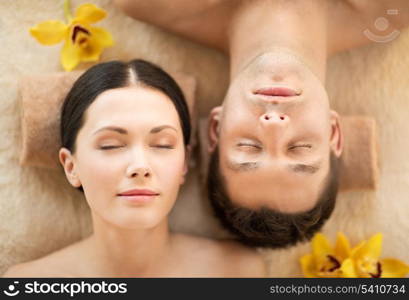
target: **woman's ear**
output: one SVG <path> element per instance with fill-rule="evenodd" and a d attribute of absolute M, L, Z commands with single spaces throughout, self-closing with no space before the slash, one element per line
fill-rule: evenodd
<path fill-rule="evenodd" d="M 217 145 L 219 136 L 220 120 L 221 115 L 222 111 L 222 107 L 221 106 L 217 106 L 211 110 L 209 117 L 208 128 L 208 141 L 209 139 L 208 148 L 208 152 L 211 153 L 215 150 Z"/>
<path fill-rule="evenodd" d="M 81 186 L 81 184 L 80 180 L 76 171 L 75 165 L 74 158 L 70 151 L 64 147 L 60 149 L 59 154 L 59 159 L 64 169 L 66 177 L 72 186 L 77 187 L 77 188 Z"/>
<path fill-rule="evenodd" d="M 330 147 L 332 151 L 336 157 L 340 157 L 342 153 L 343 147 L 343 143 L 344 141 L 340 124 L 339 116 L 336 112 L 331 110 L 330 113 L 331 132 L 330 143 Z"/>

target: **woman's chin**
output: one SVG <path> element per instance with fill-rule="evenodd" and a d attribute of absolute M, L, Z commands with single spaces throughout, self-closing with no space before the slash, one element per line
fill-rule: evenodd
<path fill-rule="evenodd" d="M 144 214 L 146 215 L 138 214 L 140 215 L 126 216 L 120 217 L 110 221 L 113 226 L 128 230 L 146 230 L 151 229 L 159 225 L 162 221 L 158 216 L 150 214 Z"/>

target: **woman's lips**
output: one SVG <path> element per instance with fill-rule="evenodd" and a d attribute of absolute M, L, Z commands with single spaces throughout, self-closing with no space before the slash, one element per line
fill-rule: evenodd
<path fill-rule="evenodd" d="M 297 96 L 301 94 L 301 92 L 296 90 L 296 89 L 291 88 L 282 86 L 269 86 L 271 87 L 266 87 L 258 89 L 253 92 L 254 94 L 259 95 L 274 97 L 288 97 Z"/>
<path fill-rule="evenodd" d="M 134 190 L 130 190 L 123 192 L 119 193 L 118 195 L 120 198 L 133 203 L 140 203 L 138 204 L 148 203 L 154 200 L 154 199 L 160 194 L 156 192 L 151 190 L 145 189 L 132 189 Z"/>
<path fill-rule="evenodd" d="M 148 189 L 133 189 L 131 190 L 125 191 L 118 194 L 118 195 L 123 196 L 144 195 L 150 196 L 154 195 L 156 195 L 160 194 L 156 192 Z"/>
<path fill-rule="evenodd" d="M 156 195 L 134 195 L 132 196 L 119 196 L 120 198 L 126 201 L 137 204 L 144 204 L 152 202 L 155 199 Z"/>

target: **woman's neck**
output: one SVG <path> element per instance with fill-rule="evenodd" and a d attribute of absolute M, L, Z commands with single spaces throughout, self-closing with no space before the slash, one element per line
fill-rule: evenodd
<path fill-rule="evenodd" d="M 160 275 L 160 267 L 165 265 L 171 248 L 170 236 L 167 217 L 155 228 L 138 230 L 126 229 L 114 226 L 97 216 L 93 215 L 93 220 L 94 232 L 90 237 L 88 241 L 90 253 L 93 255 L 93 263 L 99 274 L 104 274 L 109 277 L 147 277 L 156 275 Z"/>
<path fill-rule="evenodd" d="M 278 0 L 272 1 L 256 0 L 245 2 L 238 10 L 231 23 L 229 37 L 230 35 L 229 46 L 231 67 L 230 80 L 232 80 L 242 69 L 246 65 L 256 57 L 263 53 L 282 50 L 291 52 L 298 56 L 324 84 L 327 57 L 326 18 L 326 7 L 325 1 L 320 0 L 308 1 L 296 1 Z"/>

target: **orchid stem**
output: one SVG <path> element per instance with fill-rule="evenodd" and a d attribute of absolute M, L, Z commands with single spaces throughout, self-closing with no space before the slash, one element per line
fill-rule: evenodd
<path fill-rule="evenodd" d="M 65 18 L 68 24 L 69 23 L 70 23 L 72 19 L 71 8 L 71 1 L 69 0 L 64 0 L 64 12 Z"/>

